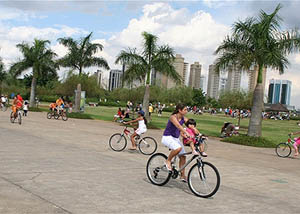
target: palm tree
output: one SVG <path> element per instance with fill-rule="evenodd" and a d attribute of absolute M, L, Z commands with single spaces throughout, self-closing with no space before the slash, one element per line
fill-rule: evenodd
<path fill-rule="evenodd" d="M 46 46 L 51 42 L 47 40 L 41 40 L 35 39 L 32 46 L 26 43 L 18 44 L 17 46 L 23 55 L 23 59 L 13 64 L 10 69 L 10 73 L 14 75 L 15 77 L 19 75 L 30 68 L 32 68 L 32 74 L 33 76 L 31 85 L 30 102 L 30 107 L 33 107 L 35 104 L 35 97 L 36 91 L 37 79 L 44 75 L 48 73 L 55 73 L 58 68 L 57 64 L 54 59 L 57 55 L 53 51 Z"/>
<path fill-rule="evenodd" d="M 178 73 L 177 73 L 173 64 L 175 58 L 174 55 L 174 50 L 167 45 L 158 46 L 157 43 L 158 37 L 146 32 L 142 32 L 143 40 L 143 51 L 139 54 L 136 49 L 130 49 L 121 51 L 116 60 L 115 63 L 125 64 L 126 68 L 127 68 L 124 75 L 124 79 L 132 81 L 134 79 L 139 79 L 146 84 L 144 96 L 143 101 L 143 108 L 148 119 L 149 115 L 149 108 L 150 86 L 150 78 L 151 72 L 159 72 L 168 76 L 169 76 L 178 82 L 182 81 Z"/>
<path fill-rule="evenodd" d="M 248 133 L 249 136 L 261 136 L 261 131 L 262 119 L 261 115 L 263 107 L 264 88 L 262 83 L 263 77 L 263 70 L 269 68 L 279 71 L 281 75 L 287 67 L 289 63 L 287 55 L 300 49 L 300 37 L 298 31 L 294 30 L 281 32 L 281 19 L 278 13 L 281 8 L 280 3 L 270 15 L 261 10 L 259 17 L 255 18 L 255 17 L 248 18 L 244 21 L 239 21 L 233 24 L 233 32 L 231 36 L 227 36 L 214 53 L 222 55 L 216 60 L 216 64 L 215 68 L 217 72 L 221 69 L 225 69 L 229 66 L 234 65 L 238 65 L 245 70 L 249 70 L 252 65 L 258 68 L 257 84 L 253 95 L 252 108 L 252 112 L 249 124 Z"/>
<path fill-rule="evenodd" d="M 95 66 L 103 67 L 108 70 L 109 68 L 107 61 L 103 58 L 102 57 L 98 57 L 92 56 L 98 52 L 98 50 L 102 51 L 104 46 L 98 43 L 92 43 L 90 42 L 92 34 L 91 32 L 89 35 L 85 37 L 80 39 L 79 41 L 75 41 L 74 39 L 69 37 L 67 38 L 60 38 L 58 39 L 59 43 L 65 45 L 63 46 L 67 47 L 69 52 L 64 57 L 59 60 L 59 64 L 64 67 L 69 67 L 75 70 L 79 70 L 79 74 L 80 76 L 83 71 L 83 67 L 84 68 Z"/>

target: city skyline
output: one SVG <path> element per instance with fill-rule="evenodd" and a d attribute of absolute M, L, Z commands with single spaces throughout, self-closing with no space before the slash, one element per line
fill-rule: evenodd
<path fill-rule="evenodd" d="M 104 50 L 96 54 L 105 58 L 112 69 L 121 69 L 121 66 L 114 63 L 117 55 L 127 47 L 140 49 L 142 32 L 146 31 L 157 35 L 159 44 L 168 44 L 174 49 L 175 53 L 180 53 L 188 63 L 198 62 L 202 65 L 201 74 L 208 78 L 209 65 L 213 63 L 216 57 L 213 53 L 226 35 L 230 34 L 232 24 L 238 20 L 243 20 L 250 16 L 257 16 L 261 8 L 269 13 L 281 2 L 283 7 L 280 13 L 283 19 L 283 30 L 298 27 L 300 29 L 298 8 L 300 8 L 300 2 L 294 1 L 214 1 L 210 0 L 198 1 L 142 1 L 138 3 L 131 1 L 78 1 L 74 0 L 62 1 L 0 1 L 0 40 L 0 55 L 7 69 L 14 62 L 22 56 L 15 45 L 24 42 L 32 42 L 34 38 L 47 39 L 51 41 L 50 47 L 61 57 L 66 53 L 66 49 L 57 43 L 57 39 L 63 37 L 71 37 L 78 39 L 93 31 L 92 41 L 103 44 Z M 281 76 L 275 71 L 268 69 L 265 80 L 273 79 L 289 79 L 293 81 L 291 104 L 300 107 L 300 80 L 298 72 L 300 71 L 300 53 L 288 56 L 290 64 L 285 73 Z M 93 73 L 97 68 L 85 69 L 84 73 Z M 67 69 L 60 69 L 59 74 L 61 78 Z M 107 77 L 110 71 L 104 71 L 103 75 Z"/>

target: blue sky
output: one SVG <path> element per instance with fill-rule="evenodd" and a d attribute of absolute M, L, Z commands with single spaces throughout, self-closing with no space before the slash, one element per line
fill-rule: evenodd
<path fill-rule="evenodd" d="M 202 64 L 203 74 L 207 74 L 208 67 L 216 57 L 212 53 L 230 31 L 232 24 L 239 19 L 244 19 L 249 16 L 254 16 L 258 15 L 260 8 L 271 13 L 279 2 L 284 6 L 280 13 L 284 20 L 283 24 L 284 28 L 300 27 L 300 1 L 254 1 L 214 0 L 192 1 L 115 1 L 84 1 L 70 0 L 64 1 L 60 0 L 52 1 L 31 1 L 15 0 L 6 1 L 0 0 L 0 56 L 7 67 L 21 56 L 15 45 L 22 42 L 32 42 L 34 38 L 51 40 L 51 48 L 62 57 L 66 52 L 65 48 L 56 43 L 58 37 L 67 37 L 80 38 L 93 31 L 93 40 L 104 45 L 104 50 L 98 54 L 107 59 L 111 68 L 119 68 L 114 63 L 116 55 L 123 49 L 130 47 L 140 47 L 141 41 L 141 32 L 146 31 L 158 35 L 160 44 L 168 44 L 175 49 L 176 53 L 182 54 L 186 62 L 191 63 L 198 61 Z M 300 71 L 300 54 L 294 54 L 289 57 L 291 64 L 284 75 L 280 76 L 275 72 L 268 70 L 267 85 L 270 78 L 277 78 L 292 80 L 292 104 L 300 107 L 300 80 L 298 72 Z M 65 70 L 61 70 L 59 75 L 63 75 Z M 93 72 L 92 69 L 85 72 Z"/>

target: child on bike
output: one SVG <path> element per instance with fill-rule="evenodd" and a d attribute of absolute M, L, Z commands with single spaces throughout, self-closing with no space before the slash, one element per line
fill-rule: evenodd
<path fill-rule="evenodd" d="M 298 156 L 299 155 L 299 151 L 298 148 L 300 145 L 300 137 L 296 138 L 294 138 L 295 142 L 293 145 L 293 146 L 295 150 L 295 152 L 294 156 Z M 296 132 L 291 133 L 291 135 L 299 135 L 300 133 L 300 131 Z M 300 123 L 297 123 L 298 126 L 300 126 Z"/>
<path fill-rule="evenodd" d="M 57 104 L 56 103 L 52 103 L 49 105 L 50 109 L 48 109 L 52 112 L 53 112 L 57 111 L 56 106 L 57 108 Z"/>
<path fill-rule="evenodd" d="M 126 124 L 138 122 L 138 127 L 135 131 L 131 136 L 132 148 L 129 149 L 131 150 L 136 150 L 135 137 L 144 133 L 147 131 L 147 126 L 146 128 L 147 122 L 147 121 L 145 117 L 144 116 L 144 111 L 140 110 L 138 113 L 138 117 L 134 120 L 126 122 L 123 123 Z"/>
<path fill-rule="evenodd" d="M 197 135 L 201 135 L 201 134 L 196 128 L 196 121 L 193 119 L 188 119 L 188 120 L 185 124 L 187 128 L 186 129 L 190 136 L 189 138 L 185 137 L 186 136 L 185 133 L 181 132 L 181 134 L 183 137 L 183 141 L 184 145 L 188 145 L 190 146 L 192 150 L 192 154 L 195 155 L 199 155 L 199 154 L 195 149 L 196 140 L 195 137 Z M 207 157 L 207 155 L 204 151 L 204 144 L 201 144 L 200 147 L 200 152 L 201 156 L 206 157 Z"/>

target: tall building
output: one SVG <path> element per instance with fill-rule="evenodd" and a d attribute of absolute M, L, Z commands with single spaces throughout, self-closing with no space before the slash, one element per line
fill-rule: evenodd
<path fill-rule="evenodd" d="M 109 76 L 109 90 L 111 91 L 117 88 L 120 88 L 122 85 L 122 71 L 120 70 L 111 70 Z"/>
<path fill-rule="evenodd" d="M 291 89 L 292 82 L 288 80 L 279 80 L 271 79 L 269 84 L 268 99 L 268 103 L 275 104 L 279 103 L 287 105 L 290 105 Z"/>
<path fill-rule="evenodd" d="M 193 88 L 198 89 L 200 88 L 201 72 L 201 68 L 202 66 L 198 63 L 200 62 L 196 62 L 193 64 L 191 64 L 190 69 L 189 84 L 187 85 Z"/>
<path fill-rule="evenodd" d="M 206 80 L 206 78 L 203 74 L 200 78 L 200 87 L 202 90 L 203 92 L 204 90 Z"/>
<path fill-rule="evenodd" d="M 187 79 L 188 75 L 187 76 L 188 72 L 188 63 L 184 62 L 184 64 L 183 77 L 182 76 L 183 80 L 183 85 L 188 85 Z"/>
<path fill-rule="evenodd" d="M 96 70 L 98 71 L 94 73 L 95 78 L 96 76 L 97 83 L 101 88 L 102 83 L 103 71 L 99 70 Z"/>
<path fill-rule="evenodd" d="M 218 95 L 219 87 L 220 74 L 214 70 L 214 65 L 209 65 L 208 83 L 207 90 L 207 96 L 218 99 L 219 93 Z"/>
<path fill-rule="evenodd" d="M 220 92 L 227 90 L 226 89 L 227 82 L 227 78 L 220 78 L 220 87 L 219 85 Z"/>
<path fill-rule="evenodd" d="M 248 72 L 249 79 L 248 82 L 248 90 L 251 92 L 253 92 L 256 86 L 257 82 L 258 70 L 258 66 L 252 66 Z M 266 81 L 266 73 L 267 69 L 265 67 L 263 70 L 263 89 L 265 89 Z"/>
<path fill-rule="evenodd" d="M 241 68 L 240 70 L 238 66 L 229 66 L 227 70 L 228 72 L 228 74 L 226 86 L 226 90 L 230 91 L 233 90 L 238 90 L 240 89 L 241 81 Z"/>
<path fill-rule="evenodd" d="M 186 63 L 184 62 L 184 58 L 180 55 L 182 54 L 176 54 L 174 65 L 176 72 L 178 73 L 182 80 L 181 85 L 183 85 L 185 84 L 185 80 L 187 73 L 188 63 Z M 157 85 L 168 88 L 168 89 L 171 88 L 175 87 L 177 84 L 172 78 L 162 74 L 156 73 L 155 80 L 156 78 L 156 85 Z"/>

